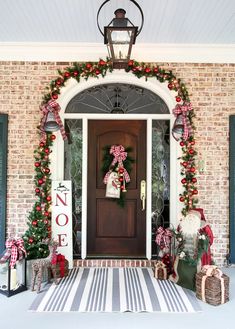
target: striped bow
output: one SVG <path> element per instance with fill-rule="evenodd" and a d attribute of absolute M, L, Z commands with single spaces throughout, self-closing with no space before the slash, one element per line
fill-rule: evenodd
<path fill-rule="evenodd" d="M 173 235 L 170 229 L 164 229 L 164 228 L 160 226 L 157 230 L 156 239 L 155 241 L 157 245 L 158 245 L 164 248 L 168 248 L 170 247 L 171 239 Z"/>
<path fill-rule="evenodd" d="M 123 174 L 125 181 L 125 182 L 129 183 L 130 181 L 130 177 L 126 169 L 124 168 L 123 161 L 125 161 L 127 157 L 127 152 L 125 152 L 125 148 L 121 145 L 112 145 L 110 149 L 110 155 L 111 153 L 114 157 L 114 158 L 111 164 L 111 167 L 115 166 L 116 163 L 118 163 L 118 167 L 121 168 L 123 168 Z M 104 184 L 107 184 L 108 180 L 109 177 L 112 171 L 110 169 L 105 175 L 104 180 Z"/>
<path fill-rule="evenodd" d="M 186 103 L 186 101 L 183 105 L 177 104 L 175 108 L 173 109 L 173 113 L 176 117 L 176 121 L 179 115 L 182 115 L 184 129 L 182 138 L 185 140 L 189 139 L 187 138 L 191 136 L 192 136 L 193 132 L 188 116 L 188 112 L 192 110 L 192 106 L 191 103 Z"/>
<path fill-rule="evenodd" d="M 0 262 L 6 262 L 9 258 L 10 260 L 10 267 L 13 268 L 15 264 L 18 259 L 22 259 L 26 254 L 26 252 L 24 248 L 24 242 L 22 238 L 18 238 L 18 239 L 7 239 L 5 245 L 7 249 L 1 259 Z"/>
<path fill-rule="evenodd" d="M 49 112 L 53 113 L 54 115 L 55 120 L 59 127 L 63 140 L 66 140 L 67 138 L 65 130 L 63 124 L 59 115 L 59 111 L 61 110 L 60 106 L 56 101 L 52 100 L 51 100 L 47 103 L 42 105 L 40 108 L 43 114 L 43 116 L 41 122 L 40 131 L 41 129 L 41 141 L 45 141 L 46 139 L 46 134 L 44 128 Z"/>

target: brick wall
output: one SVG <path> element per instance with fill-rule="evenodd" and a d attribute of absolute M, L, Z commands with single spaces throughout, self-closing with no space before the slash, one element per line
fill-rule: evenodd
<path fill-rule="evenodd" d="M 199 154 L 200 165 L 204 163 L 204 173 L 198 175 L 199 201 L 199 206 L 204 209 L 207 220 L 211 225 L 216 237 L 213 248 L 214 258 L 218 264 L 223 264 L 225 256 L 228 251 L 229 221 L 228 204 L 228 119 L 230 114 L 235 114 L 235 64 L 193 64 L 171 63 L 173 64 L 159 64 L 172 70 L 176 76 L 186 83 L 196 114 L 195 124 L 196 128 L 196 148 Z M 57 70 L 69 65 L 69 63 L 39 62 L 0 62 L 0 113 L 9 113 L 9 130 L 8 143 L 9 147 L 8 158 L 8 173 L 7 230 L 8 235 L 22 234 L 26 227 L 27 216 L 35 200 L 33 178 L 34 180 L 33 152 L 38 143 L 39 138 L 36 130 L 40 117 L 39 105 L 46 88 L 52 79 L 57 76 Z"/>

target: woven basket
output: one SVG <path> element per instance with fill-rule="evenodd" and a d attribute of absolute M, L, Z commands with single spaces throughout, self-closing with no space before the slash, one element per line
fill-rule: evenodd
<path fill-rule="evenodd" d="M 221 304 L 222 297 L 221 290 L 221 281 L 219 278 L 212 276 L 207 276 L 205 283 L 205 301 L 209 304 L 214 305 L 216 306 Z M 202 300 L 202 279 L 205 274 L 201 272 L 196 274 L 196 297 Z M 229 301 L 229 277 L 223 273 L 222 277 L 224 280 L 225 291 L 224 300 L 225 303 Z"/>

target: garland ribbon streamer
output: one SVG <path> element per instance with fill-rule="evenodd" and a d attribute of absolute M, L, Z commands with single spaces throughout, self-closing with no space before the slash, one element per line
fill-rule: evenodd
<path fill-rule="evenodd" d="M 172 231 L 169 229 L 164 229 L 164 228 L 160 226 L 157 230 L 156 238 L 155 242 L 156 240 L 157 245 L 162 246 L 164 248 L 169 248 L 171 243 L 171 239 L 173 236 Z"/>
<path fill-rule="evenodd" d="M 5 262 L 9 259 L 10 259 L 10 267 L 13 268 L 17 260 L 19 260 L 23 258 L 26 254 L 26 252 L 24 248 L 24 242 L 22 238 L 17 238 L 19 239 L 7 239 L 5 244 L 6 248 L 6 250 L 3 256 L 1 257 L 0 262 L 0 263 Z"/>
<path fill-rule="evenodd" d="M 59 115 L 59 111 L 61 110 L 60 106 L 56 101 L 52 100 L 50 100 L 45 104 L 40 107 L 40 108 L 43 113 L 43 117 L 41 121 L 41 125 L 40 127 L 42 134 L 41 141 L 45 141 L 46 137 L 46 134 L 44 130 L 45 123 L 46 123 L 49 112 L 53 113 L 54 115 L 55 120 L 59 127 L 63 140 L 66 140 L 67 138 L 65 130 L 63 124 Z"/>
<path fill-rule="evenodd" d="M 118 166 L 124 169 L 123 175 L 125 180 L 125 182 L 129 183 L 130 181 L 130 177 L 127 171 L 124 167 L 123 162 L 127 157 L 127 152 L 125 152 L 125 148 L 121 145 L 112 145 L 110 149 L 110 155 L 111 153 L 114 157 L 114 158 L 111 164 L 111 167 L 115 166 L 116 163 L 118 163 Z M 105 174 L 104 179 L 104 184 L 107 184 L 108 180 L 109 177 L 112 171 L 113 170 L 110 170 Z"/>
<path fill-rule="evenodd" d="M 204 265 L 202 268 L 201 272 L 205 274 L 202 278 L 201 289 L 202 295 L 202 299 L 205 303 L 206 301 L 205 291 L 205 287 L 206 279 L 209 277 L 215 277 L 219 279 L 221 283 L 221 304 L 224 304 L 225 302 L 225 287 L 224 283 L 223 274 L 221 270 L 216 267 L 218 266 L 210 265 Z"/>
<path fill-rule="evenodd" d="M 192 111 L 192 107 L 191 103 L 186 103 L 186 101 L 183 105 L 177 104 L 175 108 L 173 109 L 173 113 L 176 117 L 176 121 L 179 115 L 182 115 L 183 121 L 184 130 L 182 138 L 185 140 L 189 139 L 187 138 L 193 135 L 193 130 L 190 123 L 188 116 L 187 117 L 188 111 Z"/>

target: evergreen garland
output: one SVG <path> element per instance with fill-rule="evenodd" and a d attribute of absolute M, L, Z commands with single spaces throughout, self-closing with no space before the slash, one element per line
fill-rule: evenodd
<path fill-rule="evenodd" d="M 111 164 L 113 160 L 113 156 L 110 152 L 111 145 L 108 145 L 103 148 L 103 161 L 101 169 L 104 177 L 109 170 L 115 171 L 118 167 L 118 163 L 117 163 L 112 167 L 111 168 Z M 129 154 L 132 150 L 132 148 L 131 147 L 127 147 L 126 149 L 125 147 L 125 152 L 127 152 L 127 156 L 123 163 L 124 168 L 126 169 L 129 174 L 131 173 L 132 165 L 133 162 L 134 164 L 134 159 L 129 156 Z M 121 198 L 109 198 L 116 202 L 119 206 L 124 207 L 125 205 L 125 192 L 124 194 L 121 190 L 120 197 Z M 126 183 L 126 187 L 128 184 L 129 183 Z"/>

